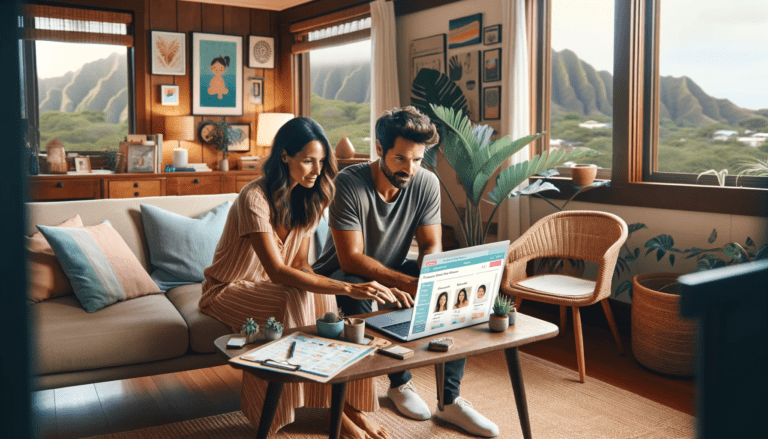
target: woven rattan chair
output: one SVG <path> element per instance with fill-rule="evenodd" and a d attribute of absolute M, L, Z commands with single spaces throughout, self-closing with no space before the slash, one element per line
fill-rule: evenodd
<path fill-rule="evenodd" d="M 579 377 L 581 382 L 585 381 L 585 364 L 579 307 L 600 302 L 622 356 L 624 352 L 615 322 L 607 300 L 611 292 L 611 280 L 619 252 L 628 235 L 627 224 L 615 214 L 593 211 L 563 211 L 542 218 L 510 245 L 507 261 L 502 280 L 501 292 L 514 297 L 518 309 L 524 299 L 560 305 L 560 331 L 564 329 L 566 314 L 565 306 L 572 307 Z M 586 260 L 599 264 L 597 281 L 590 281 L 571 276 L 559 275 L 543 275 L 528 277 L 526 273 L 526 265 L 531 259 L 554 257 Z M 538 286 L 530 283 L 539 282 Z"/>

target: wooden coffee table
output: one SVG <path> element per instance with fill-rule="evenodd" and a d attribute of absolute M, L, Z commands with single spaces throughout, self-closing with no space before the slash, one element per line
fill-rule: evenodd
<path fill-rule="evenodd" d="M 449 352 L 434 352 L 427 349 L 429 341 L 435 337 L 429 337 L 405 343 L 392 339 L 381 333 L 366 327 L 367 331 L 413 350 L 415 356 L 401 360 L 378 354 L 366 357 L 341 372 L 328 382 L 332 387 L 331 426 L 329 438 L 338 439 L 341 425 L 342 413 L 348 382 L 430 365 L 435 367 L 439 409 L 443 407 L 444 362 L 500 350 L 504 351 L 523 435 L 527 439 L 532 438 L 518 348 L 529 343 L 554 337 L 558 334 L 557 325 L 522 314 L 518 312 L 516 323 L 503 333 L 492 333 L 486 323 L 446 333 L 455 340 Z M 269 383 L 264 405 L 257 431 L 257 438 L 266 439 L 273 420 L 284 383 L 293 382 L 307 382 L 304 378 L 262 369 L 245 367 L 229 363 Z M 241 355 L 259 345 L 250 344 L 241 349 L 226 349 L 226 342 L 232 335 L 217 338 L 215 344 L 221 353 L 230 358 Z M 284 331 L 284 335 L 299 330 L 312 335 L 317 333 L 314 325 Z"/>

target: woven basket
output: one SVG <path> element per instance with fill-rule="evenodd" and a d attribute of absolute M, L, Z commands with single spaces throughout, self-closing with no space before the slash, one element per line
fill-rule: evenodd
<path fill-rule="evenodd" d="M 661 292 L 657 290 L 674 283 L 679 275 L 675 273 L 647 273 L 638 275 L 633 278 L 633 295 L 631 311 L 631 331 L 632 349 L 635 357 L 641 364 L 650 369 L 665 374 L 680 376 L 693 376 L 694 367 L 696 336 L 696 324 L 694 320 L 682 319 L 679 315 L 679 295 Z M 674 285 L 663 290 L 677 292 L 679 285 Z"/>

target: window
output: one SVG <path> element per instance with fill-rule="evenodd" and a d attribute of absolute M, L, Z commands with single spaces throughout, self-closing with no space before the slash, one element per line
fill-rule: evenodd
<path fill-rule="evenodd" d="M 291 25 L 294 41 L 291 51 L 297 55 L 299 68 L 296 73 L 300 80 L 300 101 L 297 106 L 300 110 L 299 114 L 313 118 L 324 128 L 333 147 L 345 136 L 349 139 L 358 154 L 369 155 L 371 138 L 371 57 L 370 30 L 371 22 L 368 4 Z"/>
<path fill-rule="evenodd" d="M 55 138 L 61 139 L 66 151 L 86 152 L 113 149 L 129 132 L 133 132 L 134 120 L 131 76 L 132 38 L 129 33 L 132 16 L 125 13 L 40 5 L 25 5 L 23 21 L 19 23 L 24 28 L 24 39 L 21 43 L 22 69 L 21 73 L 23 96 L 22 117 L 28 120 L 30 141 L 44 151 L 47 143 Z"/>
<path fill-rule="evenodd" d="M 758 216 L 768 216 L 768 176 L 741 177 L 734 188 L 736 169 L 728 169 L 727 187 L 720 187 L 714 175 L 696 176 L 707 169 L 719 171 L 748 160 L 760 160 L 764 166 L 768 158 L 764 141 L 759 146 L 768 100 L 768 77 L 763 74 L 768 56 L 762 41 L 768 15 L 764 2 L 737 0 L 724 7 L 715 0 L 700 2 L 678 13 L 676 2 L 660 0 L 630 0 L 619 2 L 605 2 L 601 0 L 578 0 L 580 11 L 587 11 L 597 19 L 614 3 L 613 48 L 612 132 L 611 187 L 581 196 L 581 200 L 601 203 Z M 532 127 L 537 131 L 553 130 L 553 139 L 560 129 L 553 93 L 555 87 L 553 51 L 563 51 L 558 42 L 569 27 L 559 23 L 558 14 L 572 2 L 544 0 L 528 0 L 526 4 L 529 25 L 532 93 Z M 739 137 L 754 137 L 758 140 L 716 139 L 720 130 L 735 131 Z M 721 21 L 734 23 L 730 31 L 712 31 Z M 599 21 L 571 20 L 591 31 Z M 723 73 L 710 84 L 706 78 L 712 71 Z M 537 143 L 538 152 L 550 148 L 547 141 Z M 763 81 L 743 91 L 747 81 Z M 566 197 L 570 190 L 567 184 L 561 186 Z M 749 103 L 743 100 L 747 95 L 756 99 Z"/>

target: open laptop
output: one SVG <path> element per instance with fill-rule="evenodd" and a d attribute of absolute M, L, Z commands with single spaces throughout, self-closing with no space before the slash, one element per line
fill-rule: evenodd
<path fill-rule="evenodd" d="M 509 240 L 428 255 L 423 258 L 419 280 L 413 307 L 366 318 L 366 324 L 378 329 L 394 338 L 404 341 L 409 341 L 487 322 L 500 286 L 500 282 L 510 241 Z"/>

